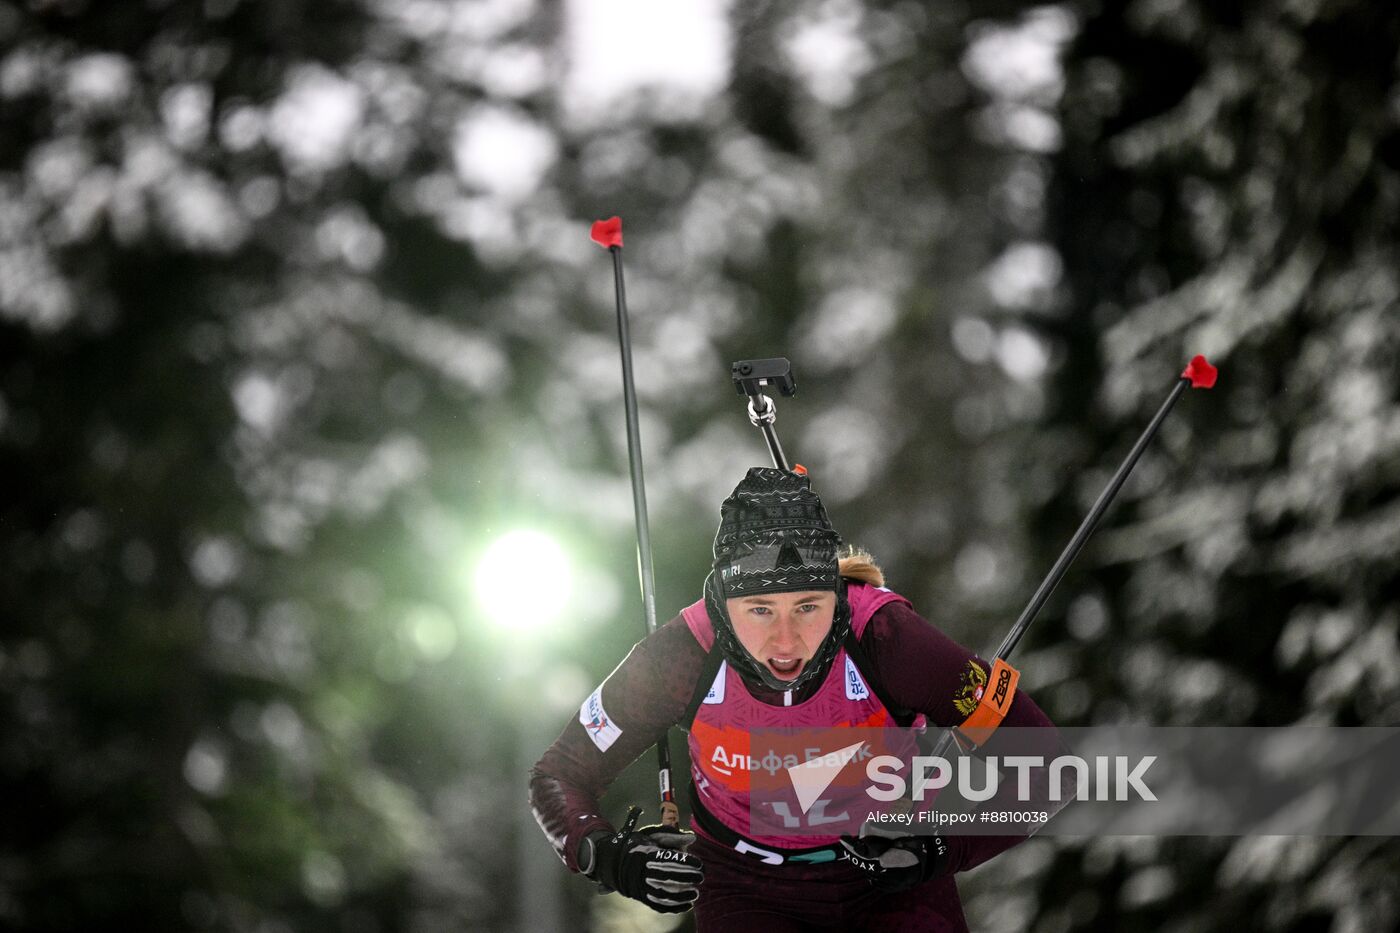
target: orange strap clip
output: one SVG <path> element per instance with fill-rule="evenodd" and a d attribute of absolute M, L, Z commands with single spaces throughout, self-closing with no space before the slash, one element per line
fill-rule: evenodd
<path fill-rule="evenodd" d="M 984 744 L 1001 723 L 1010 707 L 1020 676 L 1019 672 L 1001 659 L 997 659 L 994 663 L 986 686 L 974 711 L 953 731 L 964 751 L 970 751 Z"/>

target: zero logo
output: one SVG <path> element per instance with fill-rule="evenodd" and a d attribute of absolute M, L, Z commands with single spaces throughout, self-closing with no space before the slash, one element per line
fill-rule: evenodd
<path fill-rule="evenodd" d="M 1003 668 L 1000 673 L 993 697 L 995 703 L 999 706 L 1005 703 L 1011 680 L 1011 673 L 1008 669 Z"/>

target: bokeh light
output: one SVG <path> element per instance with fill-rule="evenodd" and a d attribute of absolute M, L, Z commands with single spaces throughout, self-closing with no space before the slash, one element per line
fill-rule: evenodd
<path fill-rule="evenodd" d="M 537 630 L 557 620 L 567 604 L 573 589 L 573 571 L 570 559 L 558 541 L 548 534 L 533 529 L 517 529 L 500 536 L 484 551 L 473 576 L 473 589 L 478 605 L 495 625 L 514 630 Z"/>

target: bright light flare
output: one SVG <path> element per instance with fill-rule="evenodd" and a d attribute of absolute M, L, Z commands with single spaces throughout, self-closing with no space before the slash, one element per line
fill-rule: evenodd
<path fill-rule="evenodd" d="M 473 581 L 476 601 L 497 626 L 515 631 L 539 629 L 559 619 L 567 605 L 572 593 L 573 574 L 570 560 L 558 541 L 549 535 L 535 530 L 522 529 L 506 533 L 488 547 L 477 566 Z"/>

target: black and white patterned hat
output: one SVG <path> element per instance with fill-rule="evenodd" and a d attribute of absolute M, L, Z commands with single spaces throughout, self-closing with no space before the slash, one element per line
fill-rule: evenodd
<path fill-rule="evenodd" d="M 850 630 L 850 608 L 839 572 L 838 552 L 841 542 L 807 476 L 770 468 L 752 468 L 721 507 L 721 523 L 714 542 L 714 564 L 704 586 L 705 603 L 719 651 L 747 684 L 776 691 L 794 691 L 823 680 Z M 838 597 L 831 627 L 800 674 L 790 681 L 777 678 L 742 646 L 727 612 L 727 599 L 750 595 L 832 589 Z"/>
<path fill-rule="evenodd" d="M 808 476 L 772 468 L 751 468 L 721 507 L 721 522 L 713 545 L 714 571 L 727 598 L 767 593 L 836 589 L 838 580 L 838 550 L 842 540 L 832 527 L 820 498 L 811 490 Z"/>

